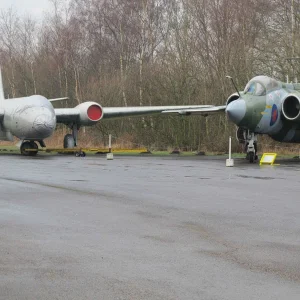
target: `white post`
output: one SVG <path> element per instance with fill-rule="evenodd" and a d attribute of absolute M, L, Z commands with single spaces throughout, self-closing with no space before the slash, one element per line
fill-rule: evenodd
<path fill-rule="evenodd" d="M 109 153 L 111 153 L 111 134 L 109 134 Z"/>
<path fill-rule="evenodd" d="M 111 134 L 109 134 L 109 152 L 107 154 L 107 160 L 113 160 L 113 155 L 111 147 Z"/>
<path fill-rule="evenodd" d="M 229 138 L 229 158 L 231 161 L 231 135 Z"/>
<path fill-rule="evenodd" d="M 231 135 L 229 138 L 229 157 L 230 158 L 226 159 L 226 167 L 233 167 L 234 165 L 234 161 L 231 157 Z"/>

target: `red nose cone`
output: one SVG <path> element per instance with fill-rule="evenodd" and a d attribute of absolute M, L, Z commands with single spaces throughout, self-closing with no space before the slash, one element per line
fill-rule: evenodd
<path fill-rule="evenodd" d="M 87 113 L 87 114 L 90 119 L 90 120 L 94 121 L 98 121 L 101 117 L 102 115 L 102 111 L 101 107 L 100 107 L 96 105 L 92 105 L 88 108 Z"/>

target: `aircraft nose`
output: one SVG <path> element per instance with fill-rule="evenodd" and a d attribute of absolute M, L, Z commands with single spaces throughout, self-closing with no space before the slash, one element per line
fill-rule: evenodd
<path fill-rule="evenodd" d="M 229 103 L 226 108 L 226 112 L 230 120 L 236 124 L 237 125 L 239 124 L 244 117 L 246 113 L 246 104 L 244 100 L 243 99 L 239 99 Z"/>
<path fill-rule="evenodd" d="M 33 123 L 33 127 L 36 132 L 40 134 L 38 135 L 43 135 L 43 138 L 45 138 L 51 135 L 54 130 L 56 126 L 56 121 L 55 114 L 53 114 L 53 112 L 49 110 L 43 109 L 40 113 L 35 119 Z"/>

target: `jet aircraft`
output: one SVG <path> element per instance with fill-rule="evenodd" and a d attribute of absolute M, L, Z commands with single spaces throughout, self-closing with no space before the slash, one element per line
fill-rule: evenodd
<path fill-rule="evenodd" d="M 221 106 L 207 105 L 175 106 L 149 106 L 127 107 L 102 107 L 99 103 L 88 101 L 80 104 L 73 108 L 54 108 L 52 102 L 59 99 L 48 99 L 39 95 L 19 98 L 5 99 L 4 94 L 1 73 L 0 71 L 0 140 L 6 140 L 13 141 L 14 136 L 20 139 L 21 143 L 20 150 L 22 155 L 36 155 L 38 151 L 37 141 L 41 147 L 45 147 L 44 140 L 52 135 L 58 123 L 62 123 L 68 126 L 72 132 L 64 136 L 64 148 L 72 148 L 77 146 L 78 129 L 82 126 L 92 126 L 102 119 L 155 114 L 177 114 L 185 116 L 194 115 L 206 115 L 225 112 L 230 120 L 237 125 L 237 139 L 244 144 L 248 159 L 252 164 L 257 158 L 257 135 L 266 134 L 277 141 L 291 143 L 300 143 L 300 84 L 292 83 L 284 83 L 266 76 L 256 76 L 249 81 L 244 90 L 233 94 L 227 99 L 226 104 Z"/>
<path fill-rule="evenodd" d="M 212 112 L 219 108 L 209 105 L 175 106 L 150 106 L 128 107 L 102 107 L 99 103 L 88 101 L 80 104 L 73 108 L 62 108 L 54 109 L 52 102 L 64 98 L 48 99 L 40 95 L 35 95 L 27 97 L 5 99 L 1 71 L 0 72 L 0 140 L 4 140 L 13 141 L 15 136 L 20 139 L 20 150 L 21 154 L 28 156 L 36 155 L 38 151 L 38 142 L 42 148 L 46 146 L 44 140 L 52 135 L 58 123 L 66 124 L 72 132 L 64 136 L 64 148 L 72 148 L 77 146 L 77 141 L 78 131 L 81 126 L 92 126 L 102 119 L 153 114 L 157 114 L 171 110 L 176 110 L 180 112 L 181 109 L 189 110 L 197 108 L 199 112 L 202 109 Z"/>
<path fill-rule="evenodd" d="M 247 155 L 247 159 L 252 163 L 257 159 L 257 136 L 260 134 L 266 134 L 276 141 L 290 143 L 300 143 L 300 84 L 292 83 L 284 83 L 266 76 L 256 76 L 250 80 L 243 91 L 232 94 L 228 99 L 225 106 L 214 106 L 214 112 L 218 112 L 225 111 L 229 119 L 237 125 L 237 138 L 239 142 L 244 144 Z M 196 108 L 164 111 L 163 113 L 177 113 L 183 115 L 201 114 L 208 115 L 213 109 L 211 106 L 208 110 Z"/>

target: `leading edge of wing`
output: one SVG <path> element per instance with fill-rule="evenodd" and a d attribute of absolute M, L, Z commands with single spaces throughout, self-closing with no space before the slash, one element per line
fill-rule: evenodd
<path fill-rule="evenodd" d="M 197 108 L 181 109 L 165 110 L 161 112 L 164 114 L 172 114 L 187 115 L 185 116 L 192 115 L 207 115 L 220 113 L 225 112 L 226 106 L 227 105 L 222 105 L 224 106 L 219 106 L 201 107 Z"/>
<path fill-rule="evenodd" d="M 103 107 L 103 119 L 108 118 L 115 118 L 129 116 L 154 115 L 153 114 L 167 113 L 171 111 L 177 112 L 178 111 L 185 110 L 204 109 L 208 109 L 214 106 L 210 105 L 186 105 L 184 106 L 148 106 L 126 107 Z"/>

